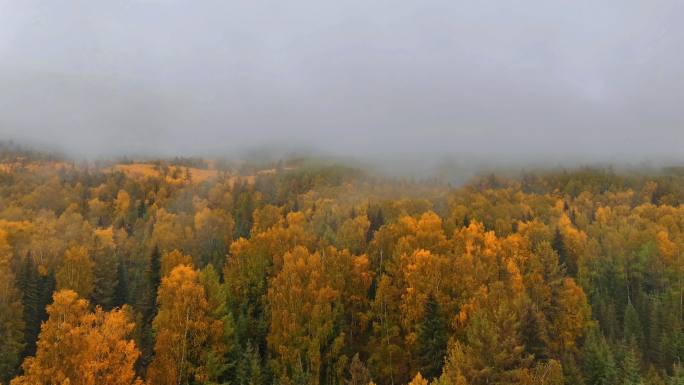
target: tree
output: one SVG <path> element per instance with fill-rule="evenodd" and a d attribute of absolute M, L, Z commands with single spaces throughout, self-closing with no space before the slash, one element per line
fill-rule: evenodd
<path fill-rule="evenodd" d="M 93 288 L 92 297 L 93 303 L 102 307 L 106 310 L 112 309 L 115 304 L 115 293 L 118 283 L 118 265 L 115 250 L 112 227 L 107 229 L 96 229 L 93 250 Z"/>
<path fill-rule="evenodd" d="M 155 354 L 147 373 L 148 382 L 153 385 L 169 385 L 205 381 L 209 380 L 207 372 L 208 353 L 212 351 L 212 346 L 220 343 L 223 326 L 222 321 L 212 318 L 204 289 L 199 282 L 199 274 L 188 265 L 181 265 L 174 268 L 169 275 L 163 278 L 158 293 L 159 310 L 153 322 L 153 328 L 156 338 L 154 349 Z"/>
<path fill-rule="evenodd" d="M 532 385 L 561 385 L 566 384 L 563 373 L 563 369 L 560 363 L 555 360 L 550 360 L 545 362 L 538 362 L 532 370 L 531 370 L 528 378 L 524 379 L 523 383 L 528 383 Z"/>
<path fill-rule="evenodd" d="M 236 374 L 236 383 L 247 385 L 260 385 L 264 383 L 264 376 L 262 370 L 259 352 L 255 349 L 250 341 L 248 341 L 240 359 L 239 362 Z"/>
<path fill-rule="evenodd" d="M 123 259 L 120 255 L 117 255 L 115 259 L 116 259 L 116 285 L 114 289 L 113 297 L 113 301 L 112 305 L 115 307 L 120 307 L 127 303 L 128 297 L 128 288 L 127 283 L 126 268 Z"/>
<path fill-rule="evenodd" d="M 347 385 L 367 385 L 371 381 L 370 374 L 368 370 L 360 359 L 358 353 L 353 356 L 353 357 L 349 367 L 349 379 L 345 381 Z"/>
<path fill-rule="evenodd" d="M 378 207 L 372 211 L 370 204 L 366 212 L 367 218 L 369 222 L 369 225 L 366 237 L 366 244 L 371 242 L 376 231 L 377 231 L 384 225 L 385 221 L 383 213 L 382 208 Z"/>
<path fill-rule="evenodd" d="M 242 237 L 246 238 L 249 236 L 253 223 L 254 199 L 253 194 L 246 185 L 238 181 L 234 186 L 234 190 L 233 195 L 235 199 L 233 216 L 235 220 L 234 234 L 236 239 Z"/>
<path fill-rule="evenodd" d="M 199 267 L 203 267 L 211 263 L 215 269 L 221 269 L 224 264 L 225 256 L 228 251 L 228 246 L 232 239 L 234 224 L 232 217 L 227 213 L 220 209 L 213 210 L 205 206 L 195 214 L 194 219 L 195 236 L 197 247 L 196 253 L 199 258 Z"/>
<path fill-rule="evenodd" d="M 367 234 L 370 224 L 368 218 L 360 215 L 355 218 L 351 218 L 344 221 L 340 227 L 337 237 L 337 241 L 341 248 L 349 249 L 353 254 L 360 254 L 365 249 Z"/>
<path fill-rule="evenodd" d="M 629 301 L 625 309 L 624 318 L 624 324 L 623 331 L 624 338 L 627 343 L 635 343 L 641 347 L 644 337 L 642 325 L 637 312 L 631 301 Z"/>
<path fill-rule="evenodd" d="M 87 300 L 78 297 L 77 293 L 71 290 L 64 290 L 54 293 L 54 302 L 46 308 L 50 318 L 42 326 L 35 357 L 27 357 L 22 366 L 25 373 L 11 382 L 12 385 L 43 385 L 62 384 L 85 385 L 143 385 L 136 375 L 134 366 L 139 354 L 134 342 L 129 338 L 134 326 L 132 322 L 127 308 L 106 312 L 98 307 L 93 313 L 88 310 L 89 304 Z"/>
<path fill-rule="evenodd" d="M 425 305 L 423 320 L 418 326 L 417 347 L 417 357 L 419 372 L 425 374 L 426 378 L 431 379 L 440 376 L 446 354 L 447 342 L 447 325 L 440 311 L 439 306 L 433 295 L 429 295 Z"/>
<path fill-rule="evenodd" d="M 0 255 L 0 383 L 7 383 L 19 365 L 22 351 L 24 347 L 24 331 L 25 325 L 23 319 L 23 309 L 21 293 L 17 289 L 14 274 L 10 268 L 9 259 L 9 255 Z"/>
<path fill-rule="evenodd" d="M 46 306 L 50 303 L 55 286 L 53 275 L 42 276 L 39 272 L 31 256 L 27 255 L 23 259 L 17 279 L 18 287 L 22 295 L 23 311 L 25 347 L 21 357 L 35 354 L 36 344 L 40 330 L 41 324 L 47 317 Z"/>
<path fill-rule="evenodd" d="M 183 265 L 192 265 L 192 257 L 183 253 L 178 250 L 174 250 L 163 254 L 161 258 L 161 267 L 160 276 L 163 277 L 168 275 L 176 266 Z"/>
<path fill-rule="evenodd" d="M 455 341 L 449 352 L 449 356 L 440 380 L 445 384 L 468 384 L 472 385 L 501 384 L 516 384 L 527 378 L 534 358 L 526 352 L 522 340 L 520 325 L 521 312 L 525 304 L 521 298 L 510 298 L 510 293 L 503 285 L 497 284 L 491 290 L 480 302 L 477 309 L 470 320 L 465 331 L 465 339 Z"/>
<path fill-rule="evenodd" d="M 622 361 L 621 370 L 622 385 L 638 385 L 642 384 L 642 381 L 640 373 L 640 359 L 636 352 L 633 344 L 627 347 Z"/>
<path fill-rule="evenodd" d="M 116 198 L 114 202 L 115 210 L 115 218 L 114 222 L 123 226 L 129 225 L 131 210 L 131 199 L 129 194 L 124 190 L 119 190 L 117 194 Z"/>
<path fill-rule="evenodd" d="M 407 385 L 428 385 L 428 381 L 425 379 L 423 377 L 420 372 L 418 372 L 411 382 Z"/>
<path fill-rule="evenodd" d="M 222 383 L 229 380 L 234 376 L 234 372 L 239 354 L 234 322 L 232 314 L 228 312 L 226 301 L 227 294 L 225 285 L 221 284 L 219 280 L 219 276 L 211 263 L 200 272 L 199 281 L 205 292 L 209 309 L 210 316 L 214 319 L 221 320 L 223 327 L 221 331 L 220 340 L 206 347 L 208 356 L 207 371 L 207 375 L 210 381 L 218 382 Z"/>
<path fill-rule="evenodd" d="M 283 268 L 272 280 L 267 296 L 270 309 L 270 324 L 268 343 L 272 353 L 272 365 L 277 381 L 283 384 L 305 384 L 318 385 L 323 375 L 324 364 L 330 353 L 330 341 L 334 341 L 334 311 L 332 306 L 339 294 L 331 288 L 324 274 L 319 253 L 310 254 L 305 248 L 298 246 L 290 253 L 285 253 Z"/>
<path fill-rule="evenodd" d="M 161 280 L 161 254 L 159 248 L 155 245 L 150 254 L 147 265 L 144 272 L 144 289 L 141 301 L 140 310 L 140 322 L 138 335 L 142 353 L 141 363 L 143 367 L 147 367 L 151 360 L 153 353 L 154 343 L 152 327 L 152 322 L 157 312 L 157 293 Z"/>
<path fill-rule="evenodd" d="M 93 262 L 89 256 L 86 248 L 81 246 L 72 246 L 65 252 L 62 263 L 56 274 L 57 290 L 70 289 L 76 292 L 80 296 L 84 298 L 88 298 L 92 292 L 94 287 Z"/>
<path fill-rule="evenodd" d="M 41 322 L 44 318 L 43 314 L 46 309 L 42 306 L 41 291 L 41 278 L 31 256 L 27 255 L 23 259 L 17 279 L 18 287 L 22 295 L 23 319 L 25 327 L 24 331 L 25 345 L 23 356 L 35 354 L 35 346 L 40 330 L 40 326 Z"/>
<path fill-rule="evenodd" d="M 618 377 L 617 370 L 613 353 L 610 347 L 602 336 L 597 336 L 594 332 L 589 338 L 585 346 L 584 358 L 586 367 L 585 368 L 587 383 L 591 385 L 615 385 Z"/>

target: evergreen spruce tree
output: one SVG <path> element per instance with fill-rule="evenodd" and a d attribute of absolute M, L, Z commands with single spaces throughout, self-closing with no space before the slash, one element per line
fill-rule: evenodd
<path fill-rule="evenodd" d="M 367 211 L 367 216 L 370 224 L 367 231 L 366 238 L 366 242 L 370 242 L 372 239 L 376 231 L 380 229 L 385 222 L 383 213 L 381 208 L 378 208 L 372 212 L 370 206 Z"/>
<path fill-rule="evenodd" d="M 94 265 L 93 264 L 94 283 L 92 297 L 93 304 L 101 306 L 105 310 L 110 311 L 115 305 L 115 292 L 118 285 L 117 275 L 118 271 L 117 265 L 117 260 L 114 255 L 101 249 L 93 255 Z"/>
<path fill-rule="evenodd" d="M 114 292 L 113 302 L 113 306 L 120 307 L 127 303 L 128 294 L 128 290 L 126 274 L 126 268 L 123 259 L 119 255 L 117 258 L 117 266 L 116 277 L 117 275 L 116 286 Z"/>
<path fill-rule="evenodd" d="M 562 364 L 563 376 L 566 385 L 585 385 L 584 378 L 580 369 L 577 363 L 573 354 L 566 354 L 563 358 L 561 364 Z"/>
<path fill-rule="evenodd" d="M 149 262 L 145 274 L 146 286 L 145 297 L 141 311 L 141 319 L 140 332 L 138 336 L 141 353 L 140 364 L 143 368 L 147 367 L 151 361 L 154 351 L 154 334 L 152 328 L 152 322 L 157 313 L 157 293 L 161 280 L 161 252 L 156 244 L 149 258 Z"/>
<path fill-rule="evenodd" d="M 10 266 L 9 256 L 0 255 L 0 382 L 7 383 L 10 379 L 19 365 L 24 344 L 24 330 L 22 297 L 16 286 L 16 280 L 13 272 Z"/>
<path fill-rule="evenodd" d="M 41 279 L 36 267 L 31 256 L 27 255 L 23 260 L 17 279 L 17 285 L 22 295 L 23 311 L 23 318 L 25 327 L 24 332 L 25 344 L 23 353 L 23 357 L 35 354 L 36 343 L 40 329 L 43 311 L 40 307 L 42 303 L 41 296 Z"/>
<path fill-rule="evenodd" d="M 426 378 L 430 379 L 438 377 L 441 373 L 445 358 L 447 345 L 446 328 L 446 323 L 440 311 L 439 306 L 433 295 L 429 295 L 426 302 L 423 319 L 418 327 L 417 346 L 417 359 L 419 367 L 418 371 L 423 374 Z"/>
<path fill-rule="evenodd" d="M 613 353 L 610 347 L 603 336 L 598 336 L 594 334 L 590 336 L 585 346 L 584 356 L 586 381 L 588 385 L 613 385 L 617 384 L 618 374 Z"/>
<path fill-rule="evenodd" d="M 246 186 L 241 183 L 236 183 L 234 189 L 233 193 L 236 199 L 234 205 L 235 209 L 234 212 L 235 223 L 234 234 L 236 239 L 241 237 L 248 238 L 253 224 L 253 219 L 252 217 L 254 209 L 254 204 L 252 195 Z"/>
<path fill-rule="evenodd" d="M 629 300 L 625 310 L 624 317 L 624 323 L 623 332 L 624 340 L 629 344 L 636 343 L 638 347 L 640 347 L 644 339 L 643 329 L 640 320 L 639 316 L 636 310 L 631 301 Z"/>
<path fill-rule="evenodd" d="M 146 323 L 150 323 L 156 314 L 157 308 L 157 291 L 161 281 L 161 253 L 157 245 L 155 245 L 151 254 L 150 254 L 148 266 L 145 272 L 146 283 L 147 287 L 146 298 L 143 310 L 145 321 Z"/>
<path fill-rule="evenodd" d="M 262 372 L 261 361 L 259 353 L 253 346 L 251 341 L 247 341 L 246 346 L 238 364 L 235 383 L 247 385 L 260 385 L 264 383 L 264 377 Z"/>
<path fill-rule="evenodd" d="M 141 199 L 137 207 L 137 217 L 140 218 L 144 218 L 144 217 L 146 213 L 146 206 L 145 199 Z"/>
<path fill-rule="evenodd" d="M 567 268 L 567 262 L 568 254 L 561 231 L 557 228 L 555 232 L 554 237 L 552 244 L 553 249 L 555 250 L 558 255 L 560 263 Z"/>
<path fill-rule="evenodd" d="M 642 383 L 642 379 L 640 373 L 640 360 L 636 350 L 636 347 L 634 343 L 630 343 L 626 348 L 621 367 L 622 381 L 622 385 L 638 385 Z"/>

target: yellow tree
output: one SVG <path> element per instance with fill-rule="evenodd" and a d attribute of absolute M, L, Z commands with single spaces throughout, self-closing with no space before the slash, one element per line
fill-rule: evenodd
<path fill-rule="evenodd" d="M 224 264 L 225 256 L 228 251 L 228 245 L 231 243 L 234 226 L 234 222 L 231 216 L 221 209 L 211 209 L 206 206 L 197 211 L 194 217 L 194 222 L 196 249 L 196 255 L 199 259 L 199 265 L 202 267 L 210 263 L 213 264 L 215 269 L 221 269 Z"/>
<path fill-rule="evenodd" d="M 192 265 L 192 257 L 183 253 L 178 250 L 174 250 L 163 254 L 161 258 L 161 269 L 160 273 L 162 277 L 168 275 L 176 266 L 183 265 Z"/>
<path fill-rule="evenodd" d="M 322 367 L 329 353 L 328 341 L 334 340 L 333 330 L 334 322 L 333 302 L 337 300 L 339 293 L 331 288 L 327 279 L 318 253 L 310 254 L 304 247 L 296 247 L 293 251 L 285 254 L 283 260 L 283 268 L 272 280 L 267 296 L 270 310 L 270 328 L 267 340 L 272 353 L 272 366 L 276 377 L 281 384 L 300 384 L 305 383 L 315 385 L 320 383 Z"/>
<path fill-rule="evenodd" d="M 186 265 L 178 265 L 163 279 L 158 292 L 159 311 L 152 324 L 156 338 L 154 350 L 155 354 L 147 374 L 148 383 L 155 385 L 168 385 L 207 381 L 209 380 L 205 365 L 209 351 L 217 351 L 215 345 L 219 344 L 223 329 L 223 322 L 212 317 L 204 289 L 199 280 L 199 273 Z"/>
<path fill-rule="evenodd" d="M 108 313 L 97 307 L 94 313 L 88 310 L 89 302 L 81 298 L 73 290 L 62 290 L 54 294 L 52 304 L 47 307 L 49 318 L 42 326 L 35 357 L 27 357 L 22 366 L 25 374 L 12 380 L 11 385 L 46 385 L 59 384 L 82 385 L 142 385 L 141 381 L 136 377 L 134 365 L 140 354 L 130 336 L 134 327 L 127 309 L 116 309 Z"/>
<path fill-rule="evenodd" d="M 263 337 L 268 329 L 267 318 L 264 313 L 266 308 L 265 303 L 268 277 L 281 270 L 283 262 L 283 255 L 299 245 L 312 249 L 316 239 L 311 231 L 307 230 L 306 218 L 302 212 L 294 212 L 288 214 L 285 220 L 271 226 L 263 232 L 253 233 L 250 239 L 241 238 L 233 242 L 224 269 L 224 279 L 228 296 L 228 304 L 238 323 L 238 330 L 241 340 L 263 341 Z"/>
<path fill-rule="evenodd" d="M 191 232 L 191 228 L 186 228 L 182 225 L 178 215 L 171 213 L 164 209 L 161 208 L 156 211 L 154 227 L 153 226 L 152 236 L 153 240 L 162 252 L 168 252 L 177 249 L 182 250 L 186 245 L 187 239 Z"/>
<path fill-rule="evenodd" d="M 80 296 L 85 298 L 89 297 L 92 292 L 94 279 L 93 268 L 94 263 L 89 256 L 86 248 L 81 246 L 72 246 L 65 252 L 62 263 L 59 269 L 56 273 L 56 282 L 58 290 L 65 289 L 70 289 L 76 292 Z"/>
<path fill-rule="evenodd" d="M 369 260 L 366 255 L 354 256 L 347 250 L 339 251 L 332 247 L 328 247 L 323 250 L 323 265 L 331 287 L 344 295 L 339 296 L 337 308 L 343 315 L 342 325 L 340 325 L 351 345 L 357 342 L 361 342 L 360 338 L 366 330 L 369 322 L 368 315 L 369 302 L 368 294 L 373 278 Z M 351 350 L 358 351 L 361 346 L 356 346 Z"/>
<path fill-rule="evenodd" d="M 252 234 L 256 234 L 265 231 L 278 224 L 283 219 L 281 214 L 282 209 L 276 206 L 270 205 L 264 205 L 266 206 L 256 209 L 253 214 L 254 222 L 251 230 Z"/>
<path fill-rule="evenodd" d="M 128 224 L 127 222 L 130 210 L 131 203 L 131 199 L 129 194 L 124 190 L 119 190 L 116 198 L 114 203 L 115 209 L 115 220 L 116 222 L 124 225 Z"/>
<path fill-rule="evenodd" d="M 366 215 L 360 215 L 356 217 L 348 219 L 341 224 L 337 237 L 338 239 L 338 244 L 343 248 L 349 249 L 353 254 L 359 254 L 366 248 L 366 238 L 370 223 Z"/>
<path fill-rule="evenodd" d="M 419 371 L 414 378 L 408 385 L 428 385 L 428 381 L 422 377 L 421 373 Z"/>

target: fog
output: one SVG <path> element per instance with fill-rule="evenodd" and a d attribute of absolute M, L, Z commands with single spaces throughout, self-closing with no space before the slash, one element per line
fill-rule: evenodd
<path fill-rule="evenodd" d="M 334 155 L 387 160 L 396 165 L 470 159 L 502 164 L 523 163 L 684 161 L 684 2 L 679 0 L 537 1 L 368 1 L 190 1 L 176 0 L 60 1 L 0 0 L 0 138 L 56 148 L 86 157 L 125 154 L 178 155 L 229 155 L 250 149 L 315 151 Z"/>

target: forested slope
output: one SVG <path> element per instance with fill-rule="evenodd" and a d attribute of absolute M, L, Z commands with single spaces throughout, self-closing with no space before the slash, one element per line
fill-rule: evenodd
<path fill-rule="evenodd" d="M 529 172 L 516 177 L 484 176 L 456 189 L 439 183 L 382 179 L 342 165 L 310 162 L 282 165 L 248 177 L 226 170 L 195 180 L 188 166 L 162 160 L 152 175 L 124 173 L 121 168 L 76 165 L 36 153 L 4 150 L 0 179 L 0 382 L 16 384 L 397 384 L 640 384 L 684 384 L 684 374 L 678 365 L 684 353 L 684 206 L 684 179 L 674 168 L 652 173 L 617 173 L 606 168 Z"/>

